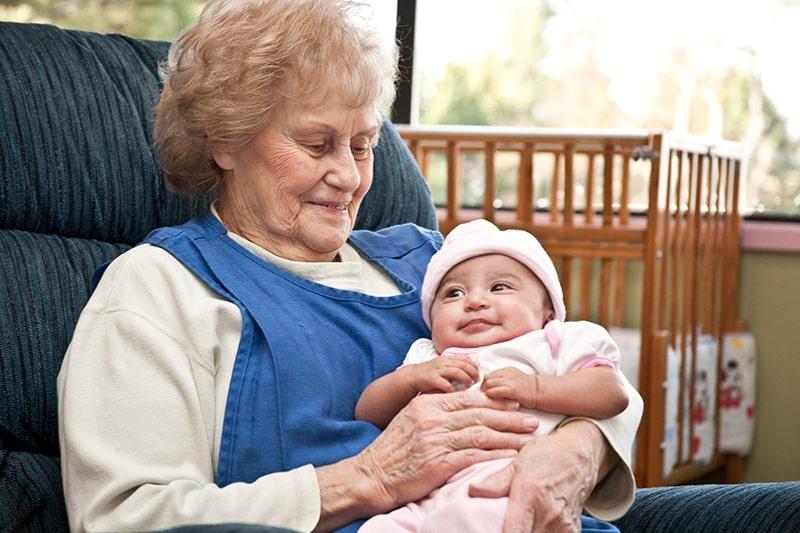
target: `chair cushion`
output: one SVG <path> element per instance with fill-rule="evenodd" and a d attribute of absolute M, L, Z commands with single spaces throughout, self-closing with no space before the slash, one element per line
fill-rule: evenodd
<path fill-rule="evenodd" d="M 156 63 L 167 54 L 168 43 L 132 39 L 124 36 L 62 30 L 53 26 L 30 24 L 0 23 L 0 135 L 0 227 L 133 244 L 139 241 L 154 227 L 179 223 L 204 210 L 207 199 L 189 198 L 166 192 L 152 149 L 152 113 L 160 88 Z"/>
<path fill-rule="evenodd" d="M 800 482 L 784 482 L 780 483 L 752 483 L 725 485 L 699 485 L 638 489 L 633 505 L 623 517 L 614 523 L 624 532 L 670 533 L 675 532 L 760 532 L 797 531 L 800 524 Z"/>
<path fill-rule="evenodd" d="M 10 452 L 0 449 L 0 531 L 26 531 L 54 533 L 67 530 L 67 518 L 62 489 L 58 457 L 25 452 Z"/>
<path fill-rule="evenodd" d="M 0 230 L 0 321 L 3 325 L 0 348 L 0 449 L 58 455 L 56 379 L 65 350 L 71 338 L 76 320 L 90 293 L 90 278 L 95 268 L 129 247 L 84 239 L 70 238 L 12 230 Z"/>

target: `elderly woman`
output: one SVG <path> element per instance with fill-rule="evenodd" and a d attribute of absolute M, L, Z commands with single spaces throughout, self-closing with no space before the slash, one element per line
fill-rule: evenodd
<path fill-rule="evenodd" d="M 395 59 L 359 16 L 359 6 L 336 0 L 229 1 L 210 2 L 195 25 L 183 33 L 171 48 L 163 93 L 156 114 L 156 138 L 161 161 L 172 188 L 216 194 L 207 216 L 176 227 L 157 230 L 107 267 L 79 321 L 59 377 L 62 466 L 70 525 L 73 530 L 149 530 L 183 524 L 232 522 L 280 526 L 303 531 L 358 527 L 359 520 L 422 497 L 469 464 L 501 457 L 515 457 L 512 466 L 473 488 L 477 496 L 511 496 L 505 527 L 512 531 L 575 529 L 582 507 L 605 519 L 620 516 L 631 503 L 634 485 L 627 459 L 642 407 L 638 395 L 624 414 L 605 421 L 571 420 L 547 438 L 529 436 L 537 421 L 505 404 L 471 391 L 418 397 L 383 430 L 352 418 L 355 403 L 368 382 L 396 368 L 413 339 L 429 334 L 420 315 L 419 289 L 427 262 L 441 244 L 441 235 L 409 224 L 377 232 L 352 231 L 360 203 L 371 186 L 373 153 L 382 121 L 378 110 L 393 98 Z"/>

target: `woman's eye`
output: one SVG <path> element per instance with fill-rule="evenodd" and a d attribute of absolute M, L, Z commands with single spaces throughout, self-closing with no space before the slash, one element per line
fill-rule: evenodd
<path fill-rule="evenodd" d="M 323 143 L 319 144 L 306 144 L 306 148 L 310 151 L 316 154 L 321 154 L 325 152 L 327 148 L 327 145 Z"/>
<path fill-rule="evenodd" d="M 496 283 L 492 285 L 491 290 L 491 291 L 496 292 L 510 289 L 510 286 L 505 283 Z"/>
<path fill-rule="evenodd" d="M 351 146 L 351 150 L 353 154 L 356 159 L 364 159 L 368 158 L 371 153 L 372 147 L 368 144 L 366 145 L 361 145 Z"/>

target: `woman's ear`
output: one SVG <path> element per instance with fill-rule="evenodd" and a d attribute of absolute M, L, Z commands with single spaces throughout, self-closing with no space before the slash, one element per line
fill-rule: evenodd
<path fill-rule="evenodd" d="M 224 170 L 228 171 L 232 170 L 235 165 L 235 160 L 231 152 L 212 150 L 212 155 L 215 161 L 220 168 Z"/>

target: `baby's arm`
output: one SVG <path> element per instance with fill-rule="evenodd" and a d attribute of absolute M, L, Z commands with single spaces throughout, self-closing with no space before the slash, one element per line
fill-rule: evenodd
<path fill-rule="evenodd" d="M 369 384 L 360 397 L 355 408 L 355 418 L 369 422 L 384 429 L 396 414 L 419 393 L 432 392 L 453 392 L 455 388 L 453 382 L 461 383 L 466 389 L 479 379 L 478 366 L 467 356 L 455 355 L 453 356 L 439 356 L 429 361 L 417 364 L 407 364 Z"/>
<path fill-rule="evenodd" d="M 624 411 L 629 401 L 623 385 L 614 369 L 604 366 L 596 366 L 578 370 L 562 376 L 550 376 L 524 373 L 518 369 L 509 367 L 491 372 L 485 376 L 481 389 L 490 397 L 517 400 L 523 407 L 572 416 L 583 416 L 598 419 L 610 418 Z"/>

